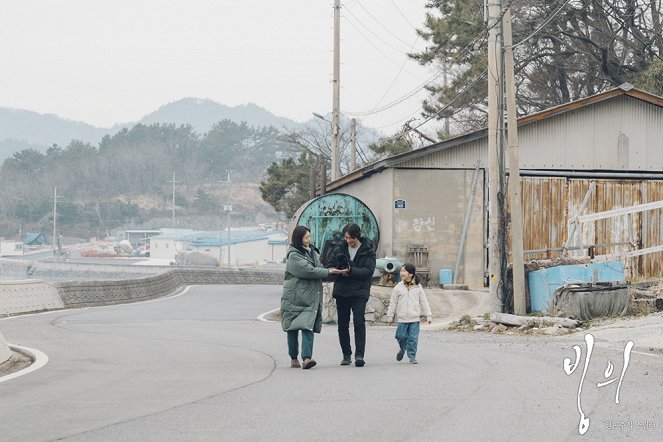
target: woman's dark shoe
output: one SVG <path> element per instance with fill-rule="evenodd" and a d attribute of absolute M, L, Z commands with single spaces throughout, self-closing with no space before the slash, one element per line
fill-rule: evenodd
<path fill-rule="evenodd" d="M 340 365 L 345 366 L 345 365 L 349 365 L 353 362 L 352 361 L 350 356 L 344 356 L 342 361 L 341 361 Z"/>
<path fill-rule="evenodd" d="M 363 367 L 365 364 L 365 360 L 364 362 L 363 358 L 356 358 L 355 361 L 355 366 L 358 367 Z"/>
<path fill-rule="evenodd" d="M 315 366 L 316 365 L 316 361 L 312 359 L 306 359 L 303 361 L 302 368 L 305 369 L 309 369 Z"/>
<path fill-rule="evenodd" d="M 291 362 L 291 368 L 300 368 L 301 366 L 298 360 L 299 359 L 292 359 Z"/>

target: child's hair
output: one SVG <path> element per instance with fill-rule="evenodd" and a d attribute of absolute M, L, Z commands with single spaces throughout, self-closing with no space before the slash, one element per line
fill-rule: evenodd
<path fill-rule="evenodd" d="M 414 279 L 415 284 L 419 284 L 420 282 L 420 277 L 416 274 L 416 270 L 415 266 L 411 263 L 404 263 L 402 267 L 410 274 L 412 274 Z"/>

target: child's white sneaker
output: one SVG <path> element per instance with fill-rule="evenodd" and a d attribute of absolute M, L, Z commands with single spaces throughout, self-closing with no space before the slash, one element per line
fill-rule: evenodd
<path fill-rule="evenodd" d="M 411 364 L 418 364 L 418 362 L 415 358 L 411 358 L 410 361 Z"/>

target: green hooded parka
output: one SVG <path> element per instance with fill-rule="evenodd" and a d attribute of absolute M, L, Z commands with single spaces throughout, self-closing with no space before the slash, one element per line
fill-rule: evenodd
<path fill-rule="evenodd" d="M 323 300 L 322 289 L 322 280 L 328 277 L 329 271 L 320 262 L 319 254 L 312 248 L 310 253 L 290 245 L 287 254 L 287 261 L 284 280 L 283 294 L 281 300 L 281 320 L 283 331 L 310 330 L 320 334 L 322 327 L 322 304 Z"/>

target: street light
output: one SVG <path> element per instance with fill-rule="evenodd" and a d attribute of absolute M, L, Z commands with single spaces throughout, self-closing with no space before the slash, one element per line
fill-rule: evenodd
<path fill-rule="evenodd" d="M 340 134 L 338 126 L 338 118 L 336 117 L 333 122 L 328 120 L 320 114 L 313 112 L 312 114 L 317 118 L 321 119 L 329 123 L 331 127 L 332 136 L 331 157 L 331 181 L 337 180 L 341 175 L 340 169 L 339 150 L 339 144 L 340 146 L 339 137 Z"/>

